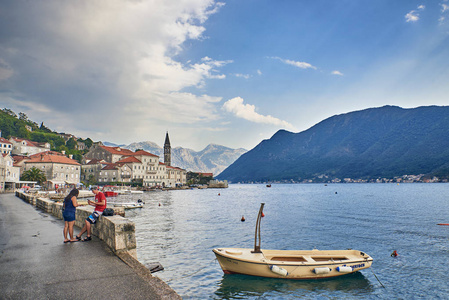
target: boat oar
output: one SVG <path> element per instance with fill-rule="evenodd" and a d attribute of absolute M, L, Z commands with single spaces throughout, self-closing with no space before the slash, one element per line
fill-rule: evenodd
<path fill-rule="evenodd" d="M 449 226 L 449 223 L 438 223 L 440 224 L 436 224 L 438 225 Z"/>

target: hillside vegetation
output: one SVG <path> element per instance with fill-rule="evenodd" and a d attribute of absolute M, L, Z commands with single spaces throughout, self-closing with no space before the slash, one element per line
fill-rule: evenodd
<path fill-rule="evenodd" d="M 65 151 L 66 154 L 72 154 L 74 158 L 80 162 L 83 154 L 84 154 L 88 151 L 87 149 L 82 151 L 76 150 L 76 141 L 83 142 L 88 148 L 94 143 L 90 138 L 74 140 L 73 137 L 66 142 L 62 136 L 56 132 L 51 130 L 44 125 L 43 122 L 39 125 L 35 122 L 29 120 L 26 114 L 20 112 L 17 116 L 12 110 L 5 108 L 0 111 L 0 128 L 2 137 L 8 139 L 11 137 L 16 137 L 25 139 L 36 142 L 48 142 L 51 146 L 51 150 L 56 151 Z"/>

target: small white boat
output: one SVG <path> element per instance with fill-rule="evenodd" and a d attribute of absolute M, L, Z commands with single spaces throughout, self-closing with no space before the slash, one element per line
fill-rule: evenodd
<path fill-rule="evenodd" d="M 260 223 L 264 204 L 262 202 L 256 224 L 255 242 L 254 249 L 238 248 L 215 248 L 213 250 L 222 269 L 225 274 L 242 274 L 256 276 L 276 278 L 299 279 L 314 279 L 334 277 L 352 273 L 370 267 L 374 260 L 367 254 L 357 250 L 279 250 L 260 250 Z"/>
<path fill-rule="evenodd" d="M 117 190 L 117 193 L 120 194 L 128 195 L 131 194 L 143 194 L 143 191 L 137 190 L 124 189 L 122 190 Z"/>
<path fill-rule="evenodd" d="M 131 202 L 127 203 L 113 203 L 114 207 L 124 207 L 124 209 L 128 209 L 141 208 L 143 207 L 143 203 L 134 203 Z"/>
<path fill-rule="evenodd" d="M 124 207 L 122 208 L 127 209 L 142 208 L 144 204 L 144 203 L 140 198 L 137 202 L 133 202 L 115 203 L 111 203 L 115 206 L 113 207 Z"/>

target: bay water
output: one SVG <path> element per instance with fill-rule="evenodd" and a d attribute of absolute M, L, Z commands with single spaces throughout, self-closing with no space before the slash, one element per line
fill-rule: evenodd
<path fill-rule="evenodd" d="M 449 184 L 436 183 L 432 184 L 404 184 L 274 184 L 269 188 L 261 184 L 232 184 L 226 189 L 202 189 L 150 192 L 131 196 L 134 201 L 141 199 L 145 201 L 144 208 L 126 211 L 126 216 L 136 224 L 137 253 L 139 261 L 145 265 L 159 261 L 165 269 L 153 274 L 166 282 L 185 299 L 359 299 L 449 299 L 449 226 L 438 226 L 437 223 L 449 223 Z M 253 248 L 255 224 L 259 208 L 262 201 L 265 205 L 261 228 L 262 249 L 352 249 L 363 251 L 373 257 L 374 261 L 371 269 L 332 279 L 316 280 L 295 280 L 263 278 L 241 275 L 224 275 L 211 249 L 219 247 L 232 247 Z M 128 195 L 112 201 L 130 200 Z M 400 256 L 390 257 L 395 249 Z"/>

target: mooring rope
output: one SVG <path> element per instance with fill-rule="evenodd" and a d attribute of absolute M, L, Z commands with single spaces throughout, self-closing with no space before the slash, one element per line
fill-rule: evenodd
<path fill-rule="evenodd" d="M 201 271 L 207 267 L 213 262 L 218 259 L 214 258 L 216 259 L 214 259 L 208 264 L 192 273 L 187 274 L 180 277 L 172 278 L 168 280 L 163 280 L 167 283 L 173 280 L 176 280 L 181 279 L 192 276 L 196 274 Z"/>
<path fill-rule="evenodd" d="M 378 278 L 372 269 L 373 268 L 370 268 L 373 274 L 378 281 L 380 283 L 383 288 L 385 288 L 385 287 Z"/>

